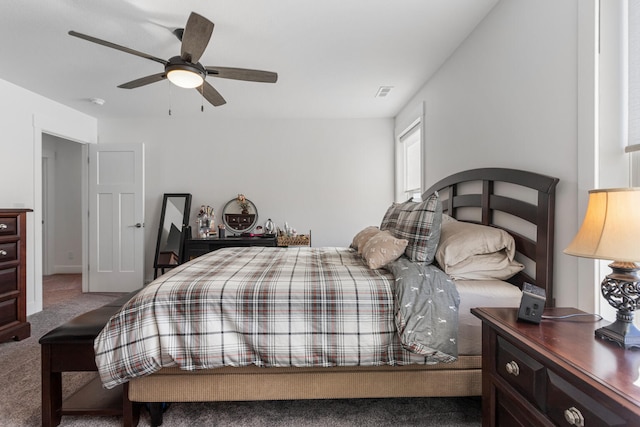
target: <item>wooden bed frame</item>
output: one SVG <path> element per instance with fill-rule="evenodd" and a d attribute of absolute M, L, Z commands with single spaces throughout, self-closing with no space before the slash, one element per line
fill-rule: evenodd
<path fill-rule="evenodd" d="M 125 398 L 124 425 L 135 425 L 137 421 L 136 402 L 151 403 L 152 423 L 159 425 L 163 421 L 158 402 L 229 401 L 402 397 L 481 396 L 481 356 L 461 355 L 457 362 L 450 364 L 365 367 L 309 368 L 289 368 L 229 367 L 199 371 L 182 371 L 176 368 L 167 368 L 148 376 L 131 380 L 125 387 Z M 443 211 L 455 218 L 503 228 L 514 236 L 519 257 L 529 258 L 534 265 L 533 272 L 519 274 L 509 281 L 520 287 L 526 281 L 546 289 L 547 306 L 553 306 L 553 261 L 555 189 L 558 179 L 530 172 L 497 168 L 482 168 L 456 173 L 436 183 L 426 191 L 427 196 L 438 190 L 443 201 Z M 519 228 L 501 223 L 511 217 L 516 217 L 528 223 L 529 233 L 521 232 Z"/>

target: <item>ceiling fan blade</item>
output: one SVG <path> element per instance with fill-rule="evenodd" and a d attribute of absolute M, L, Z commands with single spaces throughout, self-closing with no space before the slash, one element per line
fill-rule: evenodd
<path fill-rule="evenodd" d="M 207 74 L 217 77 L 231 79 L 247 81 L 271 83 L 275 83 L 278 78 L 278 74 L 274 72 L 265 71 L 240 68 L 224 67 L 217 67 L 213 66 L 211 67 L 205 67 Z"/>
<path fill-rule="evenodd" d="M 118 86 L 118 88 L 132 89 L 153 83 L 166 79 L 166 74 L 163 72 L 156 74 L 147 76 L 125 83 Z"/>
<path fill-rule="evenodd" d="M 226 100 L 222 96 L 215 88 L 205 81 L 202 85 L 195 89 L 202 94 L 205 98 L 209 102 L 214 106 L 220 106 L 226 103 Z"/>
<path fill-rule="evenodd" d="M 148 54 L 113 43 L 74 31 L 69 31 L 68 34 L 72 36 L 76 37 L 95 43 L 105 46 L 131 54 L 154 61 L 158 62 L 166 66 L 167 61 Z"/>
<path fill-rule="evenodd" d="M 197 63 L 204 52 L 210 40 L 214 26 L 212 22 L 198 14 L 194 12 L 192 12 L 189 17 L 182 37 L 181 54 L 181 58 L 186 61 L 193 63 Z"/>

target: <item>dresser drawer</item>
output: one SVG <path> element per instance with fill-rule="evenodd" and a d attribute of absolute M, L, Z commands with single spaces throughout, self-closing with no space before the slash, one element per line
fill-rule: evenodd
<path fill-rule="evenodd" d="M 496 414 L 495 425 L 509 427 L 545 427 L 553 425 L 550 421 L 541 414 L 534 412 L 529 412 L 510 395 L 502 392 L 498 390 L 496 394 Z"/>
<path fill-rule="evenodd" d="M 254 222 L 255 218 L 255 214 L 225 214 L 225 220 L 230 227 L 234 229 L 245 229 L 249 227 Z"/>
<path fill-rule="evenodd" d="M 588 427 L 595 426 L 632 426 L 611 410 L 605 406 L 606 399 L 592 392 L 592 398 L 551 371 L 547 371 L 548 376 L 547 391 L 547 416 L 559 426 L 583 426 Z"/>
<path fill-rule="evenodd" d="M 530 401 L 534 403 L 543 410 L 545 406 L 544 391 L 546 377 L 544 366 L 525 353 L 514 346 L 498 335 L 497 339 L 496 372 L 512 386 L 522 394 Z"/>
<path fill-rule="evenodd" d="M 18 302 L 16 298 L 13 298 L 0 302 L 0 328 L 6 325 L 11 324 L 16 322 L 18 314 Z"/>
<path fill-rule="evenodd" d="M 18 267 L 13 267 L 0 270 L 0 295 L 4 294 L 4 293 L 18 290 Z"/>
<path fill-rule="evenodd" d="M 17 235 L 18 228 L 17 227 L 17 217 L 0 217 L 0 236 Z"/>
<path fill-rule="evenodd" d="M 17 260 L 18 248 L 18 242 L 11 242 L 9 243 L 4 243 L 0 244 L 0 264 L 4 262 Z"/>

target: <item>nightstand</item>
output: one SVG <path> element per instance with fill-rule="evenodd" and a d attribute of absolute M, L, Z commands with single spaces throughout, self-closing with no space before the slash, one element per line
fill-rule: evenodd
<path fill-rule="evenodd" d="M 594 331 L 607 321 L 595 321 L 590 315 L 562 320 L 544 320 L 538 324 L 517 321 L 517 308 L 475 308 L 470 311 L 482 321 L 482 366 L 483 426 L 629 426 L 640 426 L 640 351 L 623 349 L 612 343 L 595 338 Z M 558 316 L 583 312 L 572 308 L 554 308 L 545 310 L 545 315 Z"/>

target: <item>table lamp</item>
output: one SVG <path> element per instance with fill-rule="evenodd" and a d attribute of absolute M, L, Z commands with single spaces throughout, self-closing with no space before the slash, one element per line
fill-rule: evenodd
<path fill-rule="evenodd" d="M 584 220 L 576 236 L 564 252 L 574 256 L 615 261 L 608 266 L 613 270 L 601 283 L 601 291 L 604 298 L 617 310 L 616 321 L 595 331 L 597 337 L 615 342 L 625 348 L 640 347 L 640 332 L 633 323 L 634 312 L 638 307 L 640 295 L 640 236 L 640 188 L 618 188 L 590 190 L 588 205 Z"/>

